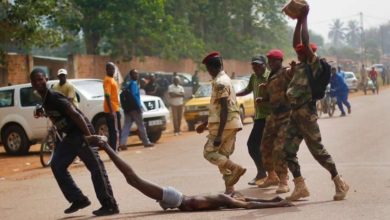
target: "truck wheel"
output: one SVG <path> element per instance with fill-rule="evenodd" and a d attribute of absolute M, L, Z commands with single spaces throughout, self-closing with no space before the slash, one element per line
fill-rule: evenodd
<path fill-rule="evenodd" d="M 24 155 L 28 153 L 30 147 L 30 143 L 24 129 L 17 125 L 11 125 L 5 129 L 3 138 L 2 142 L 3 142 L 6 153 L 12 155 Z"/>
<path fill-rule="evenodd" d="M 195 123 L 191 121 L 187 121 L 188 130 L 190 131 L 194 131 L 195 129 Z"/>
<path fill-rule="evenodd" d="M 149 140 L 151 141 L 149 142 L 155 143 L 160 139 L 162 134 L 162 130 L 158 130 L 160 131 L 148 132 L 147 132 Z"/>

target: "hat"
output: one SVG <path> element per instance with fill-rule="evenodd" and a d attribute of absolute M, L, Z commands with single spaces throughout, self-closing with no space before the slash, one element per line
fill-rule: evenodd
<path fill-rule="evenodd" d="M 260 56 L 256 56 L 252 58 L 251 62 L 252 64 L 254 63 L 261 64 L 265 64 L 266 62 L 266 58 L 262 55 L 258 55 Z"/>
<path fill-rule="evenodd" d="M 279 49 L 271 49 L 267 54 L 267 58 L 279 59 L 283 59 L 284 55 L 283 51 Z"/>
<path fill-rule="evenodd" d="M 303 52 L 304 46 L 301 42 L 300 44 L 299 44 L 295 47 L 295 51 L 298 53 Z M 316 44 L 314 43 L 310 43 L 310 46 L 312 50 L 314 53 L 316 52 L 318 48 Z"/>
<path fill-rule="evenodd" d="M 58 76 L 62 74 L 67 75 L 67 70 L 65 69 L 59 69 L 57 75 Z"/>
<path fill-rule="evenodd" d="M 218 52 L 212 52 L 209 54 L 203 59 L 202 64 L 206 64 L 211 60 L 215 58 L 220 58 L 220 53 Z"/>

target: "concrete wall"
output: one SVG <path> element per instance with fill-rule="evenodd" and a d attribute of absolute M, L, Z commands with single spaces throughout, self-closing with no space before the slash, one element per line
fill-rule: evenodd
<path fill-rule="evenodd" d="M 47 57 L 33 57 L 30 55 L 25 55 L 11 54 L 6 57 L 7 63 L 2 74 L 0 70 L 0 85 L 3 86 L 8 83 L 17 84 L 29 82 L 28 76 L 34 66 L 44 66 L 48 69 L 49 79 L 56 79 L 56 74 L 59 68 L 66 68 L 69 74 L 67 78 L 98 78 L 102 79 L 105 75 L 105 64 L 109 61 L 113 61 L 107 56 L 83 55 L 70 55 L 67 60 Z M 130 69 L 134 68 L 140 71 L 153 71 L 176 72 L 184 72 L 192 74 L 196 70 L 200 68 L 197 63 L 189 59 L 185 59 L 174 61 L 165 60 L 157 57 L 146 57 L 142 58 L 136 58 L 126 62 L 118 60 L 118 61 L 112 60 L 116 63 L 123 77 L 126 75 Z M 250 63 L 236 60 L 224 60 L 224 66 L 225 70 L 230 76 L 232 72 L 235 72 L 235 76 L 247 75 L 252 72 Z M 199 77 L 201 81 L 206 81 L 210 80 L 210 76 L 206 72 L 199 71 Z"/>

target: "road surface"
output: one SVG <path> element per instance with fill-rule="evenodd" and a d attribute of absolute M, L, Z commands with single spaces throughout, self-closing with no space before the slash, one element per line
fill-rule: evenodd
<path fill-rule="evenodd" d="M 390 128 L 390 89 L 382 90 L 379 95 L 358 96 L 351 99 L 352 114 L 342 118 L 337 116 L 339 112 L 335 113 L 336 117 L 331 118 L 323 117 L 319 121 L 324 143 L 336 162 L 339 172 L 351 186 L 346 200 L 336 202 L 332 200 L 334 193 L 334 185 L 327 171 L 314 160 L 303 143 L 299 155 L 303 175 L 309 188 L 311 195 L 306 201 L 295 202 L 295 207 L 253 210 L 232 210 L 186 213 L 175 211 L 162 211 L 157 203 L 127 185 L 125 180 L 103 152 L 100 152 L 105 162 L 113 188 L 121 210 L 120 214 L 101 219 L 197 219 L 201 220 L 208 219 L 314 219 L 390 219 L 390 148 L 389 144 Z M 221 177 L 216 167 L 208 163 L 202 156 L 202 151 L 206 138 L 206 134 L 185 133 L 181 136 L 166 138 L 154 148 L 148 149 L 137 146 L 119 154 L 130 163 L 140 176 L 164 186 L 173 186 L 188 195 L 199 194 L 212 194 L 222 192 L 224 187 Z M 63 214 L 63 210 L 69 205 L 62 195 L 49 169 L 35 168 L 4 177 L 0 179 L 0 201 L 1 219 L 88 219 L 92 217 L 91 212 L 100 206 L 95 196 L 89 174 L 83 165 L 72 165 L 71 171 L 77 183 L 92 202 L 91 206 L 70 215 Z M 274 188 L 262 189 L 248 186 L 247 182 L 255 175 L 255 168 L 247 152 L 246 143 L 252 124 L 247 124 L 237 137 L 236 149 L 232 159 L 246 167 L 248 171 L 236 186 L 239 191 L 247 196 L 270 198 L 274 196 Z M 289 180 L 289 184 L 292 189 L 294 184 Z M 282 198 L 288 194 L 281 194 Z"/>

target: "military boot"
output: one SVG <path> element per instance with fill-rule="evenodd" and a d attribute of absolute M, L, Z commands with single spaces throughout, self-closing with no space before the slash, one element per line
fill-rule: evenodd
<path fill-rule="evenodd" d="M 342 200 L 345 198 L 347 193 L 349 189 L 349 187 L 343 179 L 338 175 L 337 176 L 333 178 L 334 184 L 335 182 L 335 187 L 336 193 L 333 198 L 335 201 Z"/>
<path fill-rule="evenodd" d="M 288 185 L 288 175 L 287 175 L 284 174 L 279 176 L 280 181 L 278 187 L 276 191 L 276 193 L 280 194 L 281 193 L 286 193 L 290 191 L 290 189 Z"/>
<path fill-rule="evenodd" d="M 304 198 L 310 196 L 310 194 L 305 184 L 303 177 L 298 177 L 293 180 L 295 186 L 294 190 L 290 196 L 286 197 L 286 200 L 293 201 L 299 200 L 300 198 Z"/>
<path fill-rule="evenodd" d="M 266 188 L 272 186 L 276 186 L 278 185 L 280 181 L 275 171 L 270 171 L 268 174 L 268 176 L 266 180 L 261 184 L 257 186 L 260 188 Z"/>
<path fill-rule="evenodd" d="M 224 168 L 229 170 L 231 171 L 231 175 L 229 175 L 229 176 L 225 181 L 226 186 L 233 186 L 237 183 L 240 178 L 246 171 L 246 169 L 237 164 L 234 163 L 230 160 L 226 160 L 228 161 L 224 164 Z"/>

